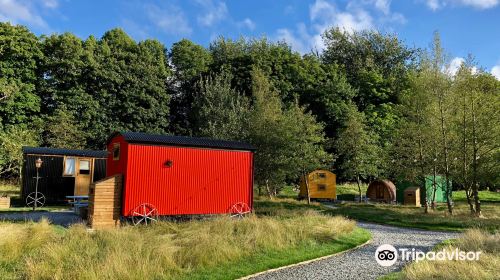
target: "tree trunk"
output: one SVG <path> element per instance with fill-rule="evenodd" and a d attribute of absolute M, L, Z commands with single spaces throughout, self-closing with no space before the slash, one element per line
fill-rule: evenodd
<path fill-rule="evenodd" d="M 432 189 L 432 195 L 431 206 L 433 210 L 436 210 L 436 188 L 437 190 L 436 175 L 437 177 L 436 165 L 434 164 L 433 168 L 433 172 Z"/>
<path fill-rule="evenodd" d="M 270 199 L 274 198 L 272 197 L 272 193 L 269 186 L 269 182 L 267 179 L 265 182 L 267 192 Z"/>
<path fill-rule="evenodd" d="M 425 176 L 425 170 L 423 156 L 423 147 L 421 135 L 422 135 L 419 129 L 419 139 L 418 143 L 419 149 L 419 158 L 420 172 L 424 179 L 424 190 L 426 181 Z M 426 215 L 429 211 L 429 204 L 427 191 L 424 191 L 424 198 L 425 202 L 424 207 L 424 212 Z"/>
<path fill-rule="evenodd" d="M 470 209 L 471 215 L 475 215 L 475 210 L 473 202 L 473 198 L 472 189 L 470 186 L 465 186 L 465 190 L 467 201 L 468 204 Z"/>
<path fill-rule="evenodd" d="M 304 173 L 304 180 L 306 189 L 307 201 L 309 205 L 311 202 L 309 187 L 308 177 L 306 173 L 304 171 L 303 175 Z"/>
<path fill-rule="evenodd" d="M 453 213 L 453 207 L 451 193 L 451 184 L 449 184 L 450 171 L 449 164 L 449 154 L 448 148 L 447 137 L 445 127 L 444 101 L 444 96 L 439 96 L 439 101 L 440 121 L 441 131 L 443 150 L 444 159 L 445 167 L 444 165 L 445 171 L 446 193 L 447 201 L 447 205 L 449 214 L 452 215 Z"/>
<path fill-rule="evenodd" d="M 481 209 L 481 205 L 478 193 L 479 185 L 477 177 L 478 167 L 478 143 L 476 126 L 475 101 L 473 100 L 471 105 L 472 119 L 472 133 L 473 139 L 472 143 L 473 147 L 473 152 L 472 175 L 472 190 L 474 199 L 475 209 L 475 213 L 477 217 L 481 217 L 482 215 Z"/>
<path fill-rule="evenodd" d="M 466 117 L 467 108 L 466 104 L 467 104 L 466 94 L 467 93 L 463 92 L 463 101 L 462 132 L 462 178 L 463 184 L 465 191 L 468 205 L 469 205 L 471 215 L 475 215 L 475 210 L 472 198 L 472 188 L 468 181 L 468 172 L 467 159 L 468 161 L 467 152 L 467 115 Z"/>
<path fill-rule="evenodd" d="M 359 197 L 358 202 L 361 202 L 362 201 L 362 197 L 360 196 L 362 196 L 361 192 L 360 181 L 359 174 L 357 174 L 356 177 L 359 194 Z"/>

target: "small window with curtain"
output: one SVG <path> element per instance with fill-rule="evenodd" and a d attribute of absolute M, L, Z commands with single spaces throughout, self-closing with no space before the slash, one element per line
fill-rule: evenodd
<path fill-rule="evenodd" d="M 326 191 L 326 185 L 322 184 L 318 184 L 317 187 L 318 187 L 318 191 Z"/>
<path fill-rule="evenodd" d="M 80 160 L 79 163 L 79 174 L 83 174 L 86 175 L 90 174 L 90 160 Z"/>
<path fill-rule="evenodd" d="M 114 143 L 113 146 L 113 152 L 112 150 L 113 156 L 113 160 L 119 160 L 120 158 L 120 143 Z"/>
<path fill-rule="evenodd" d="M 63 176 L 75 176 L 75 167 L 76 159 L 73 157 L 65 157 L 64 160 L 63 172 Z"/>

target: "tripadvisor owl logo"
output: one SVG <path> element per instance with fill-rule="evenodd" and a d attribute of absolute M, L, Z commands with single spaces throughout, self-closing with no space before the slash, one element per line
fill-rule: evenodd
<path fill-rule="evenodd" d="M 454 250 L 447 250 L 443 249 L 439 251 L 430 251 L 426 253 L 420 250 L 413 248 L 401 248 L 397 249 L 393 246 L 389 244 L 383 244 L 378 247 L 375 252 L 375 258 L 378 264 L 385 267 L 391 266 L 395 264 L 399 256 L 402 261 L 413 261 L 418 262 L 423 260 L 434 261 L 443 261 L 447 260 L 464 261 L 478 261 L 482 252 L 480 251 L 475 252 L 471 251 L 468 252 L 462 251 L 457 248 Z"/>
<path fill-rule="evenodd" d="M 380 246 L 379 246 L 375 252 L 375 258 L 378 264 L 382 266 L 386 267 L 394 265 L 398 258 L 398 253 L 395 247 L 389 244 L 384 244 Z"/>

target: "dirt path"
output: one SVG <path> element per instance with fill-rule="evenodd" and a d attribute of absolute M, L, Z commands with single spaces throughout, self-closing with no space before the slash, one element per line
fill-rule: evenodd
<path fill-rule="evenodd" d="M 375 259 L 375 252 L 378 246 L 384 244 L 390 244 L 397 248 L 413 248 L 427 252 L 437 244 L 447 239 L 456 238 L 459 233 L 445 232 L 439 232 L 396 227 L 359 222 L 358 226 L 367 229 L 372 233 L 372 241 L 367 245 L 349 252 L 314 262 L 279 270 L 274 271 L 256 276 L 252 279 L 342 279 L 376 279 L 381 276 L 401 269 L 405 263 L 400 260 L 390 267 L 383 267 L 378 264 Z"/>

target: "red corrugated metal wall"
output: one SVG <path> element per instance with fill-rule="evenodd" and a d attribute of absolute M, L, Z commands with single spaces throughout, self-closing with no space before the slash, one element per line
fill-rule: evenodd
<path fill-rule="evenodd" d="M 243 202 L 253 208 L 253 153 L 248 151 L 219 150 L 196 148 L 145 145 L 135 144 L 123 145 L 123 139 L 118 136 L 108 145 L 108 151 L 112 150 L 113 142 L 120 141 L 122 155 L 126 151 L 127 156 L 119 158 L 126 163 L 115 163 L 108 171 L 108 175 L 120 173 L 125 174 L 122 214 L 127 217 L 134 208 L 142 203 L 151 203 L 157 207 L 159 215 L 212 214 L 227 213 L 232 205 L 239 202 Z M 172 166 L 168 168 L 165 164 L 168 160 L 172 161 Z M 108 159 L 108 164 L 112 159 L 112 153 Z M 126 172 L 123 171 L 124 164 L 126 164 Z"/>
<path fill-rule="evenodd" d="M 124 175 L 126 171 L 128 156 L 128 144 L 120 134 L 114 138 L 110 142 L 107 146 L 108 156 L 107 160 L 106 173 L 106 177 L 112 176 L 118 174 Z M 115 143 L 119 143 L 120 147 L 120 153 L 119 160 L 113 160 L 113 148 Z"/>

